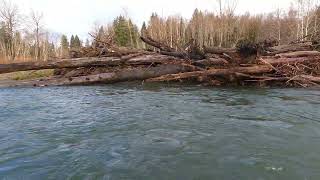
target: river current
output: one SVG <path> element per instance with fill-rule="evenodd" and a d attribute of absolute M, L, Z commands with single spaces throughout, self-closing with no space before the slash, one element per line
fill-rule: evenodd
<path fill-rule="evenodd" d="M 215 179 L 224 180 L 270 180 L 279 179 L 316 180 L 320 179 L 320 91 L 301 89 L 263 89 L 247 88 L 243 89 L 221 88 L 207 88 L 190 85 L 185 86 L 160 84 L 145 85 L 135 84 L 116 84 L 118 85 L 30 88 L 0 88 L 0 179 L 74 179 L 177 180 L 210 180 Z"/>

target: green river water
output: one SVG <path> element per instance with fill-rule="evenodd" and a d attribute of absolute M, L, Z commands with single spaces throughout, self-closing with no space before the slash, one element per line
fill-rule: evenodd
<path fill-rule="evenodd" d="M 116 84 L 118 85 L 36 88 L 0 88 L 0 179 L 27 179 L 34 180 L 53 179 L 160 180 L 271 180 L 275 179 L 302 180 L 320 180 L 320 91 L 301 89 L 250 89 L 206 88 L 198 86 L 162 85 Z"/>

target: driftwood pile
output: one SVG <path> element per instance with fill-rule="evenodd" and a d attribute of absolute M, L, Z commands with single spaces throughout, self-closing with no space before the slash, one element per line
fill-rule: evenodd
<path fill-rule="evenodd" d="M 295 86 L 305 87 L 318 85 L 320 82 L 320 52 L 314 50 L 315 46 L 310 42 L 300 43 L 278 46 L 269 46 L 275 44 L 268 41 L 267 41 L 254 45 L 247 45 L 233 49 L 215 48 L 204 48 L 204 53 L 205 59 L 191 62 L 194 66 L 205 68 L 198 71 L 166 75 L 159 77 L 146 80 L 149 82 L 190 81 L 190 80 L 214 86 L 227 85 L 248 85 L 271 86 Z"/>
<path fill-rule="evenodd" d="M 157 52 L 115 47 L 108 43 L 100 42 L 89 48 L 84 48 L 80 51 L 71 53 L 70 59 L 10 64 L 0 65 L 0 74 L 19 71 L 50 69 L 56 69 L 54 77 L 21 82 L 17 82 L 16 85 L 46 86 L 55 85 L 83 85 L 101 83 L 110 83 L 139 80 L 146 82 L 195 82 L 210 86 L 234 85 L 285 86 L 298 86 L 303 87 L 314 86 L 320 84 L 320 52 L 314 50 L 315 46 L 311 42 L 297 43 L 286 45 L 277 46 L 275 42 L 269 40 L 256 44 L 244 42 L 239 43 L 236 48 L 197 47 L 195 41 L 191 40 L 185 47 L 177 48 L 173 48 L 165 44 L 155 40 L 146 35 L 140 38 L 147 44 L 157 49 Z"/>

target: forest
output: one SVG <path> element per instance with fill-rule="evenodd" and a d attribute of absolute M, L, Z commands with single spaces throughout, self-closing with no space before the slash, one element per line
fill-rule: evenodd
<path fill-rule="evenodd" d="M 236 14 L 237 1 L 226 1 L 217 0 L 219 9 L 211 12 L 195 9 L 190 20 L 178 15 L 162 17 L 156 13 L 152 13 L 148 21 L 143 23 L 140 27 L 133 22 L 128 15 L 120 15 L 107 25 L 94 25 L 92 29 L 88 34 L 89 38 L 84 41 L 77 35 L 68 36 L 51 33 L 44 27 L 43 14 L 33 11 L 28 15 L 22 16 L 19 12 L 18 6 L 3 0 L 0 11 L 1 28 L 0 35 L 0 48 L 2 62 L 15 64 L 0 67 L 0 72 L 4 73 L 25 70 L 56 69 L 54 75 L 61 79 L 55 79 L 50 83 L 56 85 L 79 84 L 133 80 L 145 80 L 149 82 L 162 81 L 183 81 L 187 79 L 197 79 L 197 81 L 212 85 L 228 84 L 235 82 L 242 85 L 251 82 L 262 84 L 266 82 L 280 82 L 287 85 L 302 86 L 314 85 L 320 82 L 318 77 L 319 71 L 319 50 L 320 40 L 319 27 L 320 9 L 314 0 L 296 0 L 288 10 L 278 9 L 271 13 L 251 15 L 250 13 Z M 20 23 L 22 17 L 27 18 L 28 25 Z M 16 62 L 28 62 L 32 63 L 22 64 Z M 44 83 L 32 83 L 39 86 Z"/>
<path fill-rule="evenodd" d="M 140 40 L 141 30 L 146 29 L 152 38 L 163 42 L 174 48 L 181 47 L 194 38 L 197 44 L 201 46 L 235 47 L 237 42 L 241 39 L 248 39 L 251 41 L 257 42 L 269 39 L 277 40 L 281 44 L 286 44 L 298 40 L 311 40 L 318 34 L 320 23 L 320 10 L 313 0 L 296 0 L 288 10 L 277 9 L 273 12 L 268 14 L 251 15 L 247 13 L 240 15 L 234 13 L 238 5 L 236 0 L 225 3 L 222 0 L 218 1 L 220 8 L 211 12 L 195 9 L 191 19 L 186 19 L 178 15 L 162 17 L 155 13 L 152 14 L 147 22 L 143 23 L 142 27 L 138 27 L 128 16 L 120 15 L 113 20 L 110 24 L 102 25 L 94 25 L 90 34 L 101 39 L 106 39 L 112 36 L 114 43 L 120 46 L 138 48 L 140 49 L 151 48 Z M 28 14 L 22 14 L 19 10 L 19 6 L 8 1 L 1 1 L 0 8 L 0 48 L 1 62 L 10 62 L 34 60 L 44 60 L 59 58 L 65 58 L 69 56 L 71 51 L 75 50 L 83 46 L 89 46 L 96 40 L 90 36 L 88 39 L 80 40 L 77 35 L 70 37 L 51 32 L 46 29 L 44 19 L 45 14 L 41 12 L 37 12 L 33 10 Z"/>

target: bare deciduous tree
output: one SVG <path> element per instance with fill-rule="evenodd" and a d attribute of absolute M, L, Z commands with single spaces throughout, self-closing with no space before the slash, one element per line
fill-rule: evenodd
<path fill-rule="evenodd" d="M 32 29 L 35 39 L 35 56 L 36 60 L 39 60 L 41 55 L 40 46 L 40 39 L 42 34 L 43 22 L 43 14 L 41 13 L 36 12 L 32 10 L 30 17 L 31 19 Z"/>
<path fill-rule="evenodd" d="M 5 29 L 6 37 L 8 41 L 4 47 L 6 47 L 5 51 L 8 53 L 6 55 L 12 62 L 15 58 L 16 54 L 14 39 L 15 31 L 18 25 L 18 23 L 19 17 L 18 19 L 19 14 L 18 7 L 10 2 L 10 1 L 3 0 L 1 1 L 0 10 L 0 18 L 3 23 L 4 23 Z"/>

